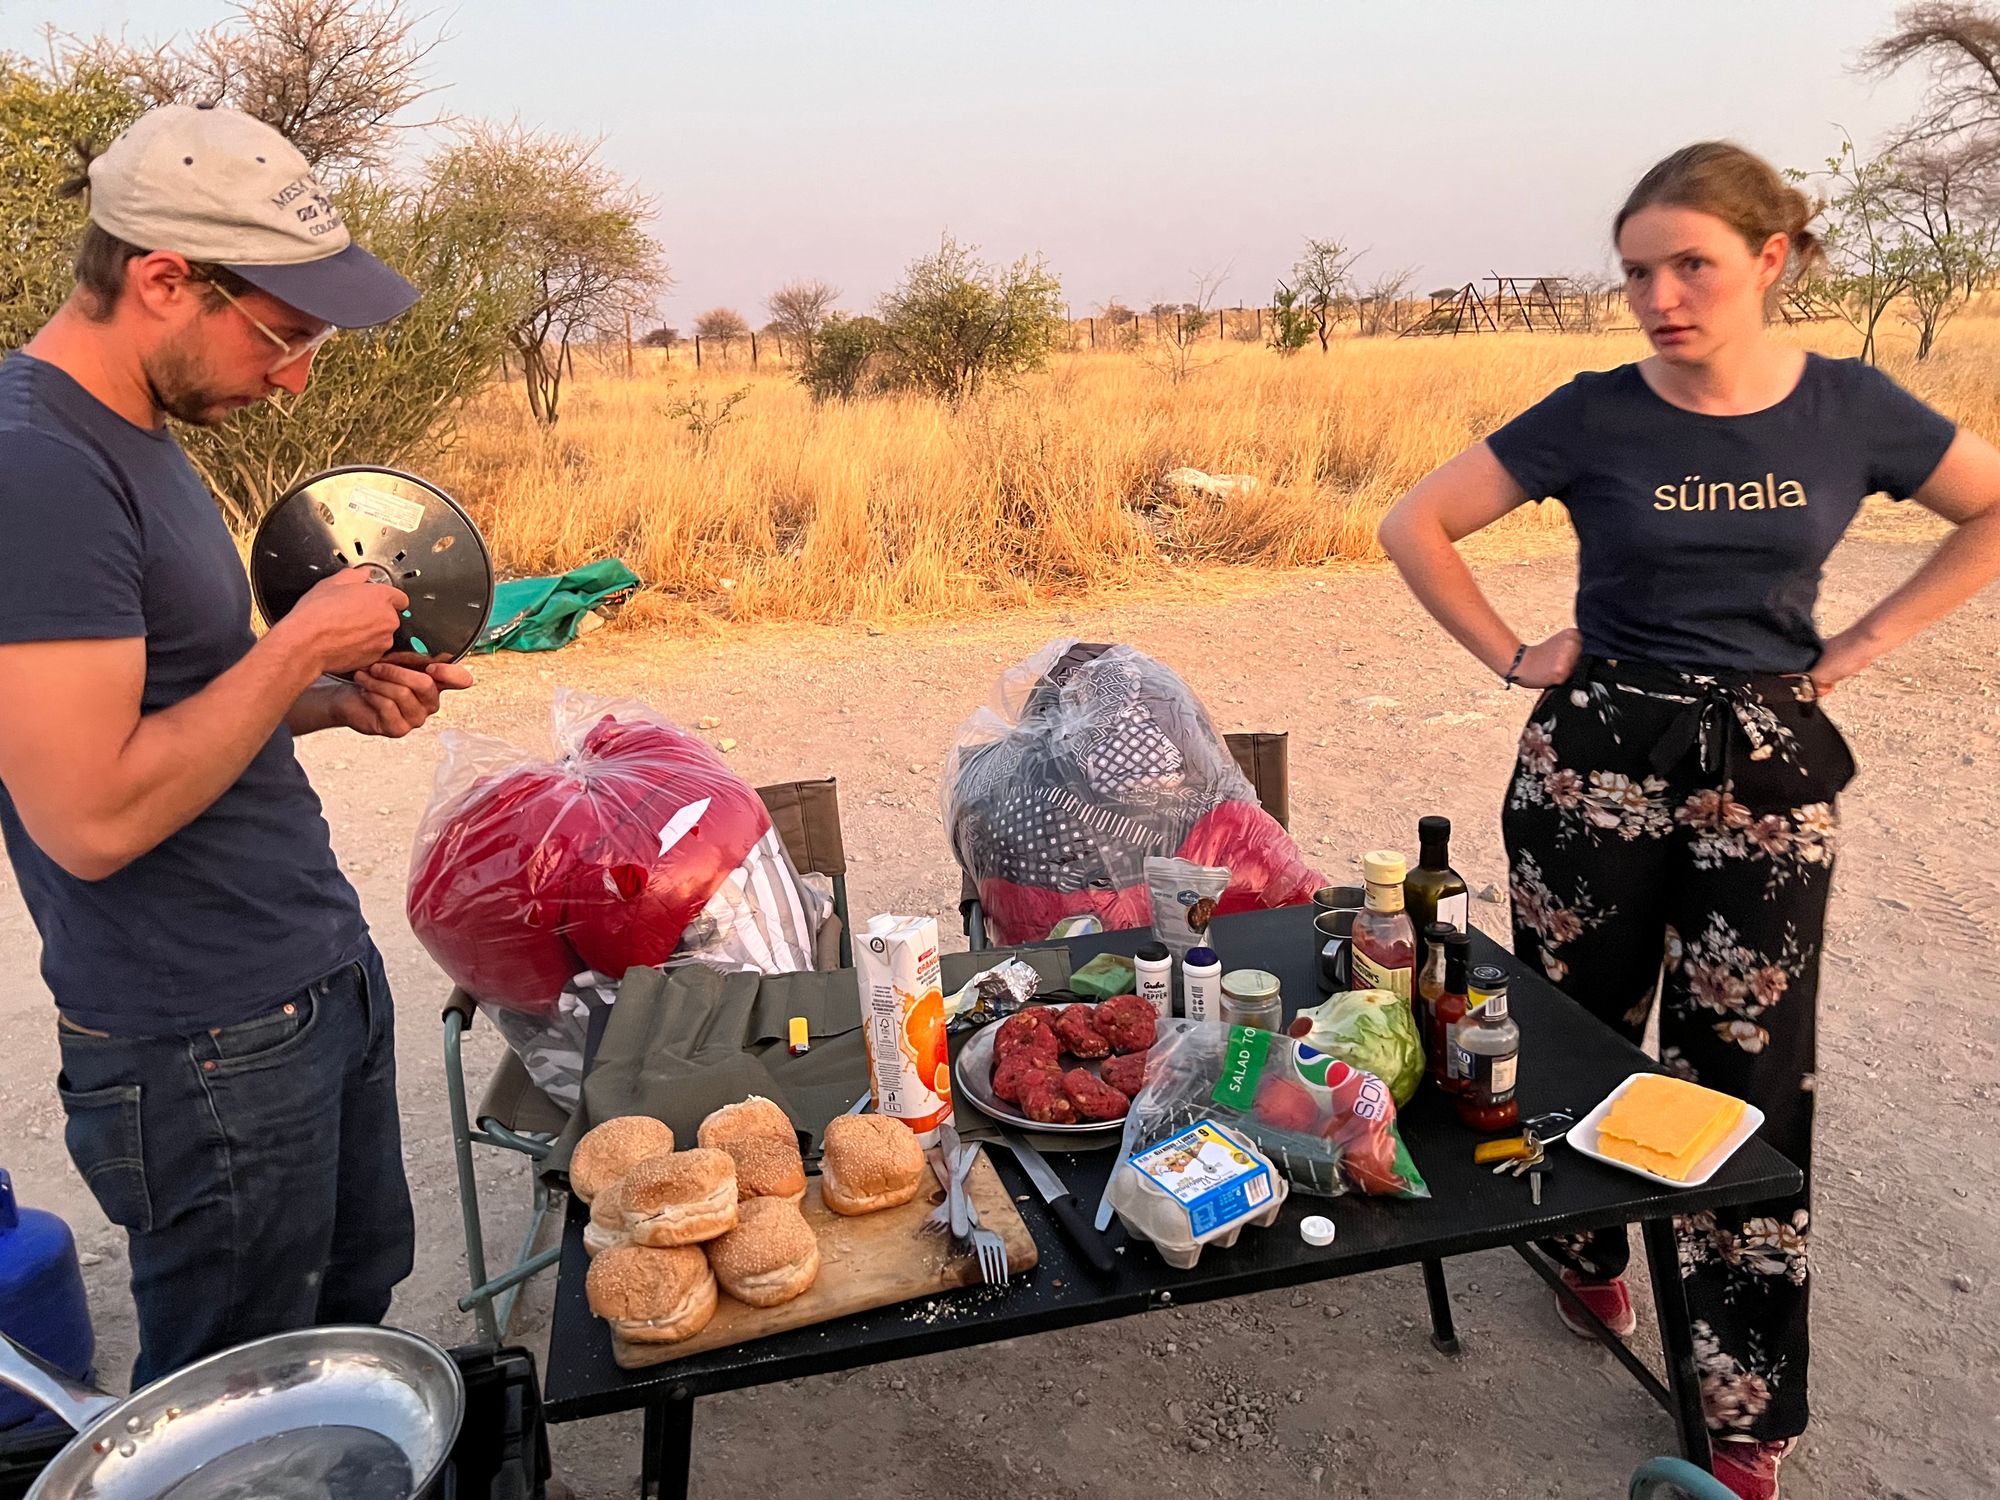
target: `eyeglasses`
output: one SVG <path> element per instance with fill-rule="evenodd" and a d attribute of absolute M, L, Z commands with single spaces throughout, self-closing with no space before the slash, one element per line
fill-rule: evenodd
<path fill-rule="evenodd" d="M 313 354 L 339 331 L 330 325 L 308 338 L 297 343 L 287 341 L 255 316 L 239 299 L 213 280 L 205 283 L 220 296 L 276 347 L 280 353 L 265 373 L 275 375 Z"/>

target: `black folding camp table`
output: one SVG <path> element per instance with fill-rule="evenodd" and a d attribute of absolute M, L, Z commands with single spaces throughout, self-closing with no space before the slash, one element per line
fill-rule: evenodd
<path fill-rule="evenodd" d="M 1144 1244 L 1130 1245 L 1109 1275 L 1091 1270 L 1004 1149 L 991 1152 L 1035 1237 L 1040 1263 L 999 1293 L 989 1288 L 969 1297 L 962 1317 L 920 1317 L 921 1303 L 895 1306 L 633 1371 L 616 1367 L 607 1326 L 590 1314 L 584 1293 L 586 1209 L 570 1203 L 547 1365 L 545 1397 L 548 1420 L 562 1422 L 636 1409 L 646 1411 L 642 1468 L 646 1496 L 686 1496 L 692 1448 L 694 1404 L 701 1396 L 920 1356 L 1204 1301 L 1297 1286 L 1414 1262 L 1423 1267 L 1435 1347 L 1448 1354 L 1458 1351 L 1442 1261 L 1453 1255 L 1512 1246 L 1586 1318 L 1590 1317 L 1532 1243 L 1556 1235 L 1638 1223 L 1647 1253 L 1666 1369 L 1664 1380 L 1599 1323 L 1598 1336 L 1674 1419 L 1685 1456 L 1706 1469 L 1710 1458 L 1672 1216 L 1788 1195 L 1802 1184 L 1799 1169 L 1759 1139 L 1750 1140 L 1703 1187 L 1672 1190 L 1557 1145 L 1561 1169 L 1547 1176 L 1539 1208 L 1523 1179 L 1496 1176 L 1470 1159 L 1479 1137 L 1459 1124 L 1448 1100 L 1426 1086 L 1400 1115 L 1403 1139 L 1432 1193 L 1423 1200 L 1292 1195 L 1272 1228 L 1246 1231 L 1232 1249 L 1206 1251 L 1193 1269 L 1178 1272 Z M 1511 1007 L 1523 1031 L 1518 1091 L 1524 1118 L 1559 1108 L 1582 1115 L 1632 1073 L 1655 1068 L 1645 1055 L 1483 936 L 1474 935 L 1474 961 L 1501 963 L 1511 975 Z M 1279 975 L 1288 1015 L 1319 1001 L 1310 906 L 1222 917 L 1211 939 L 1229 967 L 1259 967 Z M 1099 1150 L 1050 1154 L 1051 1164 L 1086 1204 L 1096 1204 L 1116 1153 Z M 1134 953 L 1151 934 L 1131 931 L 1077 938 L 1068 944 L 1078 965 L 1099 952 Z M 1325 1249 L 1304 1244 L 1297 1226 L 1308 1213 L 1333 1218 L 1338 1238 Z"/>

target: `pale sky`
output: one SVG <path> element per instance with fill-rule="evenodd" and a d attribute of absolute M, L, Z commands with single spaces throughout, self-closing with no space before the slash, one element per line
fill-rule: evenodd
<path fill-rule="evenodd" d="M 1418 291 L 1479 277 L 1608 270 L 1607 222 L 1632 180 L 1662 154 L 1693 139 L 1727 135 L 1787 166 L 1815 167 L 1837 147 L 1842 126 L 1866 145 L 1912 109 L 1916 77 L 1877 84 L 1852 73 L 1857 52 L 1890 24 L 1895 5 L 1854 0 L 1683 0 L 1671 5 L 1575 0 L 1433 0 L 1429 3 L 1095 3 L 1091 0 L 851 0 L 847 3 L 467 0 L 435 14 L 449 36 L 432 61 L 443 109 L 602 138 L 604 159 L 658 198 L 656 231 L 675 275 L 661 317 L 685 330 L 700 309 L 729 304 L 761 324 L 768 292 L 792 277 L 822 277 L 843 289 L 843 306 L 863 310 L 945 229 L 997 260 L 1044 252 L 1078 317 L 1115 296 L 1135 305 L 1188 299 L 1196 272 L 1227 269 L 1221 304 L 1261 302 L 1310 234 L 1369 249 L 1361 274 L 1414 265 Z M 156 39 L 226 17 L 225 0 L 0 0 L 0 49 L 39 50 L 43 25 Z"/>

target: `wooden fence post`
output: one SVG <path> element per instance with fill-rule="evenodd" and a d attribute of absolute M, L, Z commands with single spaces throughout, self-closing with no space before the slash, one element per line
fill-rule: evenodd
<path fill-rule="evenodd" d="M 753 369 L 758 365 L 758 341 L 756 331 L 752 330 L 750 336 Z"/>
<path fill-rule="evenodd" d="M 625 372 L 628 379 L 632 378 L 634 374 L 634 360 L 631 325 L 631 317 L 629 311 L 625 314 L 624 325 L 625 363 Z"/>
<path fill-rule="evenodd" d="M 1095 333 L 1095 319 L 1092 317 L 1087 319 L 1089 340 L 1089 348 L 1094 351 L 1097 347 Z"/>
<path fill-rule="evenodd" d="M 698 371 L 702 366 L 702 343 L 701 336 L 697 334 L 694 339 L 695 364 Z"/>

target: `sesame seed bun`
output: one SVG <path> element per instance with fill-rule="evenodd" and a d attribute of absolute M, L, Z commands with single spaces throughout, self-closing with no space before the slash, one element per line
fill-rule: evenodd
<path fill-rule="evenodd" d="M 592 1261 L 586 1277 L 586 1295 L 593 1314 L 608 1320 L 614 1333 L 631 1343 L 673 1343 L 689 1338 L 706 1326 L 717 1308 L 717 1283 L 701 1250 L 690 1248 L 658 1249 L 626 1245 L 607 1250 Z"/>
<path fill-rule="evenodd" d="M 821 1261 L 816 1235 L 796 1205 L 781 1198 L 757 1198 L 741 1205 L 739 1226 L 706 1246 L 710 1265 L 725 1292 L 752 1307 L 774 1307 L 798 1297 L 814 1285 Z"/>
<path fill-rule="evenodd" d="M 643 1246 L 686 1246 L 714 1238 L 736 1226 L 738 1198 L 734 1164 L 726 1152 L 698 1149 L 649 1157 L 627 1172 L 621 1191 L 624 1221 L 634 1243 Z"/>
<path fill-rule="evenodd" d="M 735 1163 L 738 1199 L 776 1198 L 798 1203 L 803 1199 L 807 1185 L 803 1162 L 795 1138 L 779 1140 L 773 1137 L 752 1137 L 726 1142 L 721 1148 Z"/>
<path fill-rule="evenodd" d="M 770 1099 L 753 1095 L 740 1102 L 723 1107 L 713 1112 L 701 1122 L 697 1132 L 698 1146 L 720 1150 L 727 1142 L 757 1137 L 780 1139 L 796 1143 L 797 1137 L 794 1125 L 783 1109 Z"/>
<path fill-rule="evenodd" d="M 585 1134 L 573 1149 L 569 1170 L 571 1189 L 586 1204 L 643 1159 L 674 1150 L 674 1132 L 663 1122 L 647 1116 L 623 1116 L 604 1121 Z"/>
<path fill-rule="evenodd" d="M 583 1241 L 587 1254 L 593 1257 L 606 1250 L 630 1243 L 630 1237 L 623 1218 L 622 1180 L 602 1190 L 591 1202 L 590 1222 L 585 1226 Z"/>
<path fill-rule="evenodd" d="M 846 1215 L 859 1215 L 902 1205 L 915 1197 L 925 1170 L 924 1154 L 914 1132 L 899 1121 L 876 1113 L 836 1117 L 825 1131 L 821 1169 L 822 1198 L 829 1210 Z"/>

